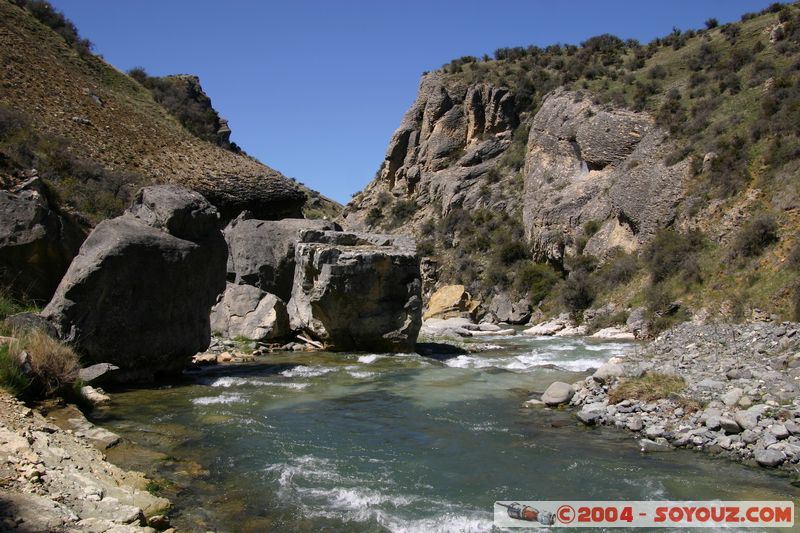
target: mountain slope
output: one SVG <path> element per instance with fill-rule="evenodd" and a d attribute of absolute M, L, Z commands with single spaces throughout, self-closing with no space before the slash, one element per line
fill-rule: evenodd
<path fill-rule="evenodd" d="M 263 219 L 300 214 L 307 191 L 276 171 L 245 155 L 227 150 L 194 136 L 154 98 L 149 90 L 84 49 L 74 47 L 60 34 L 43 24 L 28 11 L 6 0 L 0 0 L 0 67 L 2 71 L 2 90 L 0 94 L 0 148 L 3 152 L 2 165 L 7 173 L 24 166 L 36 166 L 63 199 L 96 220 L 115 214 L 126 204 L 129 196 L 141 183 L 176 182 L 192 187 L 205 195 L 229 217 L 247 208 Z M 335 211 L 335 204 L 314 194 L 322 205 L 317 211 Z"/>
<path fill-rule="evenodd" d="M 525 298 L 548 314 L 566 310 L 580 319 L 585 309 L 611 303 L 622 320 L 625 309 L 641 307 L 659 328 L 696 313 L 729 317 L 792 316 L 799 311 L 800 145 L 796 127 L 800 105 L 800 11 L 794 3 L 743 16 L 741 22 L 718 27 L 712 19 L 702 31 L 677 32 L 645 45 L 604 34 L 575 45 L 497 50 L 494 59 L 463 57 L 422 78 L 418 97 L 394 135 L 376 178 L 346 206 L 342 219 L 345 227 L 412 233 L 420 239 L 420 249 L 428 255 L 429 293 L 435 286 L 459 282 L 484 301 L 484 311 L 496 315 L 503 302 Z"/>

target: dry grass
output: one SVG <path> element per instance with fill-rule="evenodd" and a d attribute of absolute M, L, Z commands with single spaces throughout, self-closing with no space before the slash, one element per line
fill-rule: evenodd
<path fill-rule="evenodd" d="M 16 366 L 17 374 L 27 378 L 28 386 L 25 395 L 35 397 L 48 397 L 60 394 L 70 389 L 78 379 L 78 372 L 80 368 L 79 358 L 70 347 L 52 338 L 39 330 L 24 331 L 8 344 L 7 357 L 7 365 Z M 20 388 L 18 383 L 15 388 Z"/>
<path fill-rule="evenodd" d="M 685 389 L 686 385 L 684 379 L 678 376 L 656 373 L 649 373 L 642 377 L 634 378 L 629 378 L 621 380 L 614 388 L 609 391 L 609 403 L 616 404 L 624 400 L 638 400 L 648 402 L 668 398 L 679 393 Z"/>

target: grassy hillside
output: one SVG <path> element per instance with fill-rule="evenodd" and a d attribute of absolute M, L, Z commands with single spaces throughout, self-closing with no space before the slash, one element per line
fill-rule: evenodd
<path fill-rule="evenodd" d="M 157 102 L 150 90 L 91 53 L 90 44 L 79 36 L 75 27 L 41 0 L 0 0 L 0 61 L 3 71 L 0 99 L 0 173 L 8 177 L 22 169 L 35 167 L 62 199 L 94 222 L 119 213 L 133 192 L 143 183 L 178 182 L 203 191 L 215 190 L 219 183 L 235 189 L 237 183 L 249 183 L 251 187 L 292 187 L 280 173 L 245 155 L 221 147 L 193 133 L 177 117 L 182 114 Z M 338 204 L 327 199 L 315 212 L 331 216 L 336 215 Z"/>

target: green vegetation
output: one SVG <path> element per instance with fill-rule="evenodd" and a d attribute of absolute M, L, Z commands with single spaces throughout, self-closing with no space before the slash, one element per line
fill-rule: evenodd
<path fill-rule="evenodd" d="M 44 0 L 12 0 L 13 3 L 27 10 L 39 21 L 49 27 L 65 39 L 68 45 L 77 51 L 80 55 L 86 55 L 91 54 L 93 44 L 87 39 L 81 38 L 75 25 L 67 19 L 48 2 Z"/>
<path fill-rule="evenodd" d="M 119 215 L 129 203 L 134 193 L 145 181 L 143 176 L 130 172 L 110 170 L 93 161 L 76 157 L 73 153 L 69 142 L 65 139 L 36 131 L 30 118 L 21 112 L 0 106 L 0 172 L 12 174 L 22 169 L 36 168 L 46 184 L 62 205 L 66 204 L 82 213 L 93 223 Z"/>
<path fill-rule="evenodd" d="M 731 247 L 730 254 L 730 259 L 755 257 L 761 254 L 766 247 L 778 241 L 778 227 L 775 219 L 772 215 L 761 213 L 741 227 L 736 235 Z"/>
<path fill-rule="evenodd" d="M 78 357 L 72 349 L 38 330 L 14 332 L 14 337 L 0 348 L 0 384 L 16 396 L 28 400 L 57 396 L 74 397 L 79 386 L 78 373 L 80 366 Z"/>
<path fill-rule="evenodd" d="M 642 377 L 622 379 L 616 386 L 609 391 L 609 404 L 615 404 L 627 399 L 636 400 L 647 402 L 668 398 L 672 395 L 676 395 L 685 389 L 686 385 L 684 380 L 680 376 L 657 373 L 648 373 Z"/>
<path fill-rule="evenodd" d="M 236 144 L 229 141 L 229 134 L 219 133 L 223 125 L 218 114 L 212 106 L 210 100 L 193 78 L 186 76 L 176 76 L 156 77 L 148 75 L 143 67 L 136 67 L 128 71 L 128 75 L 145 87 L 152 93 L 154 99 L 179 121 L 189 132 L 199 138 L 216 144 L 237 153 L 242 151 Z"/>

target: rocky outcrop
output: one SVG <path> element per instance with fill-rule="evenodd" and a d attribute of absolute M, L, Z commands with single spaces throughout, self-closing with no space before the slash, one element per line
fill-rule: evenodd
<path fill-rule="evenodd" d="M 341 228 L 331 221 L 302 219 L 286 219 L 274 221 L 259 220 L 254 218 L 238 217 L 225 228 L 224 233 L 229 250 L 228 269 L 228 279 L 231 283 L 252 285 L 266 292 L 274 294 L 283 300 L 288 301 L 291 295 L 295 266 L 295 249 L 301 230 L 336 230 Z"/>
<path fill-rule="evenodd" d="M 343 214 L 343 224 L 347 229 L 374 230 L 376 225 L 366 218 L 371 208 L 384 208 L 385 198 L 412 199 L 424 215 L 441 215 L 458 206 L 473 207 L 485 205 L 487 199 L 480 191 L 485 175 L 496 163 L 498 157 L 511 145 L 511 133 L 519 120 L 515 107 L 515 96 L 506 88 L 484 83 L 466 84 L 436 71 L 423 76 L 416 101 L 407 112 L 391 140 L 381 169 L 373 182 L 355 199 L 348 205 Z"/>
<path fill-rule="evenodd" d="M 58 211 L 49 199 L 47 189 L 40 179 L 34 175 L 10 191 L 0 191 L 0 285 L 9 288 L 15 296 L 47 301 L 53 294 L 58 284 L 86 236 L 86 230 L 69 214 Z"/>
<path fill-rule="evenodd" d="M 683 195 L 683 182 L 690 166 L 687 160 L 668 167 L 663 160 L 674 149 L 665 132 L 655 126 L 653 119 L 646 114 L 594 105 L 589 97 L 559 89 L 547 97 L 533 120 L 529 135 L 526 160 L 523 211 L 523 219 L 533 252 L 538 259 L 560 262 L 568 255 L 575 254 L 578 240 L 586 237 L 585 252 L 600 257 L 616 246 L 629 251 L 637 248 L 658 230 L 672 223 L 676 216 L 676 208 Z M 588 234 L 584 228 L 589 222 L 600 226 L 596 233 Z"/>
<path fill-rule="evenodd" d="M 292 296 L 289 305 L 290 324 L 293 329 L 302 331 L 325 344 L 326 348 L 333 350 L 362 350 L 412 353 L 421 324 L 421 307 L 419 262 L 413 241 L 405 237 L 330 231 L 308 230 L 302 233 L 295 252 L 296 265 Z"/>
<path fill-rule="evenodd" d="M 230 339 L 239 337 L 257 341 L 266 341 L 285 337 L 289 332 L 289 319 L 285 302 L 275 295 L 263 291 L 257 287 L 250 285 L 239 285 L 228 283 L 226 289 L 219 302 L 212 308 L 210 320 L 212 333 Z"/>
<path fill-rule="evenodd" d="M 144 378 L 154 374 L 180 371 L 193 354 L 208 347 L 210 336 L 209 310 L 224 287 L 225 279 L 226 248 L 223 237 L 216 225 L 217 211 L 197 193 L 173 185 L 147 187 L 140 192 L 132 208 L 121 217 L 101 222 L 87 238 L 43 314 L 56 325 L 62 338 L 72 343 L 88 362 L 108 362 L 118 365 L 129 378 Z"/>
<path fill-rule="evenodd" d="M 489 307 L 489 314 L 491 319 L 498 322 L 504 322 L 510 324 L 526 324 L 530 319 L 532 315 L 532 307 L 529 301 L 525 299 L 521 299 L 514 301 L 505 293 L 500 293 L 495 295 L 490 302 Z"/>
<path fill-rule="evenodd" d="M 98 442 L 82 435 L 83 431 L 63 429 L 10 397 L 7 393 L 0 391 L 0 478 L 3 484 L 0 499 L 0 528 L 4 531 L 66 531 L 85 532 L 112 531 L 122 533 L 151 532 L 145 519 L 169 508 L 169 501 L 152 495 L 146 489 L 147 481 L 141 473 L 124 471 L 106 461 L 103 453 L 92 445 Z M 92 425 L 73 407 L 75 417 L 81 421 L 82 426 L 102 431 Z"/>
<path fill-rule="evenodd" d="M 441 319 L 456 318 L 474 318 L 474 314 L 481 302 L 474 301 L 463 285 L 448 285 L 440 288 L 435 291 L 430 298 L 427 308 L 423 316 L 425 320 L 433 318 Z"/>

